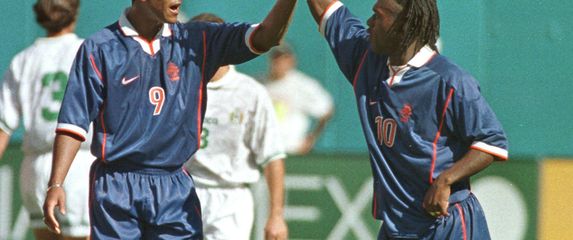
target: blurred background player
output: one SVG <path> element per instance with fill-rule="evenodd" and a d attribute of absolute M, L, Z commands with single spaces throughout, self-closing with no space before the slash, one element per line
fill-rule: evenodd
<path fill-rule="evenodd" d="M 285 144 L 286 150 L 289 154 L 303 155 L 311 151 L 318 138 L 329 120 L 330 120 L 334 111 L 332 98 L 328 92 L 322 87 L 318 81 L 303 73 L 296 68 L 297 63 L 295 54 L 288 44 L 283 42 L 279 46 L 272 49 L 270 53 L 269 71 L 265 83 L 265 85 L 271 97 L 276 113 L 282 138 Z M 313 118 L 317 121 L 313 126 L 312 122 Z"/>
<path fill-rule="evenodd" d="M 487 225 L 483 210 L 471 191 L 469 178 L 487 167 L 495 160 L 504 160 L 508 158 L 507 139 L 500 123 L 481 94 L 476 80 L 468 73 L 437 52 L 436 42 L 439 35 L 439 17 L 436 0 L 377 0 L 372 9 L 374 13 L 367 22 L 368 30 L 341 2 L 334 0 L 308 0 L 309 7 L 320 31 L 326 39 L 342 72 L 352 85 L 357 100 L 360 119 L 368 145 L 374 182 L 373 213 L 375 218 L 384 220 L 377 239 L 490 239 Z"/>
<path fill-rule="evenodd" d="M 203 126 L 201 147 L 185 165 L 195 181 L 197 193 L 202 205 L 204 235 L 206 240 L 226 239 L 249 240 L 254 218 L 254 206 L 253 197 L 249 186 L 259 180 L 261 171 L 263 168 L 270 196 L 270 211 L 265 228 L 265 239 L 287 239 L 288 230 L 283 216 L 284 200 L 284 150 L 281 143 L 272 103 L 265 88 L 253 78 L 236 71 L 235 66 L 221 66 L 207 85 L 208 102 Z M 210 13 L 204 13 L 195 17 L 190 21 L 201 21 L 219 23 L 224 23 L 224 20 Z"/>
<path fill-rule="evenodd" d="M 15 56 L 3 78 L 3 84 L 0 93 L 0 158 L 4 152 L 11 134 L 23 121 L 24 133 L 23 151 L 25 155 L 20 172 L 20 189 L 24 205 L 30 215 L 30 224 L 36 239 L 87 239 L 90 234 L 88 204 L 89 169 L 94 158 L 89 151 L 89 142 L 82 145 L 69 172 L 70 181 L 65 184 L 68 210 L 65 215 L 58 215 L 58 219 L 62 222 L 62 235 L 57 235 L 49 231 L 42 219 L 42 207 L 46 193 L 52 161 L 52 146 L 54 139 L 57 118 L 71 66 L 77 51 L 83 40 L 74 34 L 79 6 L 79 0 L 38 0 L 33 7 L 37 21 L 47 32 L 47 36 L 38 39 L 30 46 Z"/>
<path fill-rule="evenodd" d="M 284 35 L 293 12 L 296 0 L 277 0 L 261 24 L 236 23 L 232 24 L 214 24 L 194 22 L 187 25 L 177 22 L 182 2 L 178 0 L 133 0 L 130 7 L 121 14 L 119 20 L 94 34 L 83 43 L 73 65 L 58 120 L 56 139 L 54 145 L 54 160 L 47 195 L 43 209 L 47 224 L 52 231 L 60 232 L 60 224 L 54 216 L 55 207 L 65 212 L 65 189 L 60 186 L 65 180 L 67 171 L 90 123 L 94 123 L 94 136 L 91 149 L 97 159 L 91 167 L 90 218 L 91 234 L 94 239 L 203 239 L 200 205 L 192 178 L 183 171 L 183 165 L 199 147 L 204 112 L 206 105 L 206 84 L 221 66 L 243 63 L 276 46 Z"/>

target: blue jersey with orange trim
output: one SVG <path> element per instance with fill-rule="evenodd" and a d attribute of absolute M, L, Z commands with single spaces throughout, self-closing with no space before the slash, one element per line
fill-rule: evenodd
<path fill-rule="evenodd" d="M 200 139 L 200 133 L 206 101 L 206 83 L 221 65 L 239 64 L 257 56 L 249 44 L 249 38 L 256 25 L 240 24 L 215 24 L 211 23 L 165 24 L 153 41 L 149 42 L 140 37 L 123 14 L 119 21 L 103 29 L 86 40 L 79 51 L 72 69 L 58 121 L 57 132 L 65 132 L 83 138 L 90 123 L 94 122 L 94 135 L 91 150 L 94 155 L 105 162 L 140 168 L 179 168 L 197 150 Z"/>
<path fill-rule="evenodd" d="M 387 56 L 377 54 L 370 49 L 369 34 L 361 22 L 356 18 L 340 2 L 336 2 L 328 8 L 320 22 L 320 30 L 326 38 L 340 69 L 353 86 L 357 102 L 360 119 L 369 150 L 374 183 L 373 216 L 384 221 L 385 230 L 395 237 L 417 237 L 426 231 L 437 220 L 426 213 L 422 206 L 424 196 L 434 179 L 451 166 L 472 148 L 492 154 L 499 160 L 507 160 L 507 140 L 501 125 L 481 94 L 477 83 L 473 77 L 445 57 L 433 51 L 420 51 L 409 63 L 399 83 L 391 85 L 396 73 L 389 70 Z M 469 178 L 452 185 L 450 203 L 460 202 L 470 195 Z"/>

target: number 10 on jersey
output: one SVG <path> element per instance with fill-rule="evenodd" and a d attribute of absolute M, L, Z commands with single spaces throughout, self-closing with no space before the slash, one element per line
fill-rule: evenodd
<path fill-rule="evenodd" d="M 376 125 L 377 129 L 377 136 L 378 144 L 380 145 L 384 144 L 388 147 L 392 147 L 394 143 L 396 134 L 397 126 L 397 121 L 391 118 L 384 118 L 381 116 L 377 116 L 375 120 Z"/>

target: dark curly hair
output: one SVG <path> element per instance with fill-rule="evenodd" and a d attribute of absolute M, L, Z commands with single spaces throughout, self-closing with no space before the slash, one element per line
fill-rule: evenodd
<path fill-rule="evenodd" d="M 440 23 L 438 10 L 436 0 L 397 0 L 395 1 L 403 7 L 402 13 L 400 13 L 390 31 L 401 39 L 400 48 L 403 51 L 409 47 L 414 41 L 417 41 L 416 49 L 422 48 L 425 45 L 429 45 L 434 50 L 438 51 L 436 44 L 439 34 Z"/>
<path fill-rule="evenodd" d="M 49 32 L 54 33 L 59 32 L 63 29 L 67 27 L 76 21 L 78 13 L 79 5 L 79 0 L 37 0 L 33 7 L 34 11 L 36 15 L 36 22 L 44 28 Z"/>

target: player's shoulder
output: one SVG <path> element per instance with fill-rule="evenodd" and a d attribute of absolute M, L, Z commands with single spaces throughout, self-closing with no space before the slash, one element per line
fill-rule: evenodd
<path fill-rule="evenodd" d="M 453 85 L 457 85 L 461 84 L 465 82 L 474 82 L 475 80 L 471 74 L 448 58 L 438 53 L 426 66 L 438 75 L 439 75 L 442 80 L 448 83 Z"/>
<path fill-rule="evenodd" d="M 118 22 L 115 22 L 99 30 L 92 34 L 84 40 L 84 46 L 94 49 L 99 48 L 104 48 L 111 45 L 115 44 L 122 36 L 120 27 Z"/>
<path fill-rule="evenodd" d="M 201 32 L 210 32 L 223 26 L 223 24 L 210 22 L 194 21 L 190 21 L 186 23 L 177 23 L 172 25 L 176 35 L 179 35 L 183 37 L 190 36 L 195 36 L 195 35 L 199 36 Z"/>
<path fill-rule="evenodd" d="M 237 80 L 236 82 L 240 82 L 241 86 L 246 89 L 250 89 L 254 91 L 266 91 L 264 85 L 259 82 L 254 78 L 249 75 L 246 74 L 238 71 L 235 72 Z"/>
<path fill-rule="evenodd" d="M 202 32 L 206 32 L 208 34 L 214 33 L 222 31 L 231 31 L 239 29 L 246 30 L 254 25 L 244 22 L 237 22 L 231 23 L 227 22 L 223 23 L 205 22 L 199 21 L 191 21 L 186 23 L 177 23 L 173 25 L 184 35 L 193 36 L 192 34 L 197 34 Z"/>
<path fill-rule="evenodd" d="M 298 69 L 293 69 L 287 73 L 286 77 L 289 81 L 301 86 L 305 84 L 317 84 L 318 82 L 317 80 L 307 74 L 303 72 Z"/>
<path fill-rule="evenodd" d="M 445 85 L 446 85 L 454 89 L 456 95 L 461 96 L 475 96 L 479 95 L 479 84 L 477 80 L 467 71 L 452 61 L 448 58 L 442 55 L 437 55 L 432 60 L 427 66 L 440 76 L 439 80 L 444 81 Z"/>
<path fill-rule="evenodd" d="M 235 71 L 234 74 L 235 74 L 233 82 L 237 88 L 239 88 L 242 93 L 246 96 L 244 97 L 251 96 L 254 98 L 258 99 L 262 97 L 268 97 L 268 92 L 266 86 L 261 83 L 254 78 L 246 74 L 241 72 Z"/>
<path fill-rule="evenodd" d="M 83 42 L 84 39 L 79 38 L 76 34 L 72 33 L 54 38 L 49 38 L 43 37 L 36 39 L 34 43 L 28 46 L 16 54 L 12 59 L 11 64 L 14 65 L 21 65 L 30 60 L 36 59 L 43 55 L 46 55 L 46 52 L 54 53 L 55 49 L 60 52 L 63 48 L 67 51 L 76 51 Z"/>

